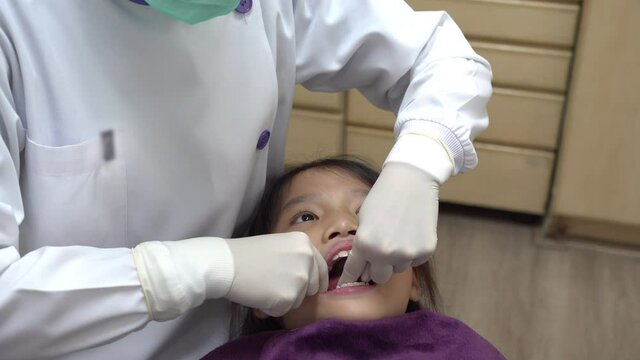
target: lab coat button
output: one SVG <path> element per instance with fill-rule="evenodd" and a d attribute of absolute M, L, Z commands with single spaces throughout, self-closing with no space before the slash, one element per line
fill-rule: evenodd
<path fill-rule="evenodd" d="M 264 130 L 261 134 L 259 138 L 256 146 L 258 150 L 261 150 L 265 148 L 269 141 L 270 137 L 270 131 L 268 130 Z"/>
<path fill-rule="evenodd" d="M 251 10 L 253 2 L 252 0 L 241 0 L 239 4 L 236 8 L 235 11 L 243 14 L 248 12 Z"/>

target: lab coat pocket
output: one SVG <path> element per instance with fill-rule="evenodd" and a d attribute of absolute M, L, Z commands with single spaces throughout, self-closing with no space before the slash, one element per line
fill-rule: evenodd
<path fill-rule="evenodd" d="M 25 210 L 25 219 L 21 227 L 21 252 L 27 252 L 46 245 L 56 246 L 79 245 L 102 247 L 128 246 L 126 238 L 126 174 L 123 144 L 118 132 L 109 131 L 78 144 L 54 147 L 39 144 L 28 138 L 24 154 L 24 164 L 21 176 L 21 185 Z"/>

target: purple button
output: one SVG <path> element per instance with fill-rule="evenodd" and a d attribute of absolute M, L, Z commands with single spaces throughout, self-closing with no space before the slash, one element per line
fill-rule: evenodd
<path fill-rule="evenodd" d="M 235 11 L 243 14 L 248 12 L 251 10 L 253 2 L 252 0 L 241 0 L 239 4 L 236 8 Z"/>
<path fill-rule="evenodd" d="M 265 148 L 269 141 L 270 137 L 270 131 L 268 130 L 264 130 L 261 134 L 259 138 L 256 146 L 258 150 L 261 150 Z"/>
<path fill-rule="evenodd" d="M 130 0 L 130 1 L 140 5 L 147 5 L 148 7 L 148 3 L 144 0 Z"/>

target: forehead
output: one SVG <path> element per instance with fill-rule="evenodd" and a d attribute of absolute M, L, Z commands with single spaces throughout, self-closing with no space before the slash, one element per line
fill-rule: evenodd
<path fill-rule="evenodd" d="M 303 171 L 294 176 L 289 185 L 282 194 L 284 199 L 313 191 L 334 191 L 360 189 L 370 189 L 369 185 L 350 172 L 341 169 L 331 168 L 314 168 Z"/>

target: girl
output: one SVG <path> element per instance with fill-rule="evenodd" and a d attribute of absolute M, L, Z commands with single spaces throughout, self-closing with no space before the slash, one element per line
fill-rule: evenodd
<path fill-rule="evenodd" d="M 385 284 L 377 284 L 365 278 L 349 284 L 337 284 L 358 226 L 358 211 L 369 190 L 376 181 L 378 173 L 361 162 L 342 158 L 331 158 L 311 162 L 292 169 L 284 175 L 265 193 L 252 228 L 253 234 L 300 231 L 305 233 L 327 262 L 329 270 L 328 292 L 305 298 L 299 306 L 279 318 L 270 317 L 259 311 L 239 307 L 231 331 L 244 336 L 209 353 L 204 359 L 353 359 L 388 359 L 392 358 L 413 359 L 505 359 L 492 345 L 460 321 L 438 314 L 439 296 L 430 262 L 395 274 Z M 236 320 L 245 317 L 241 324 Z"/>

